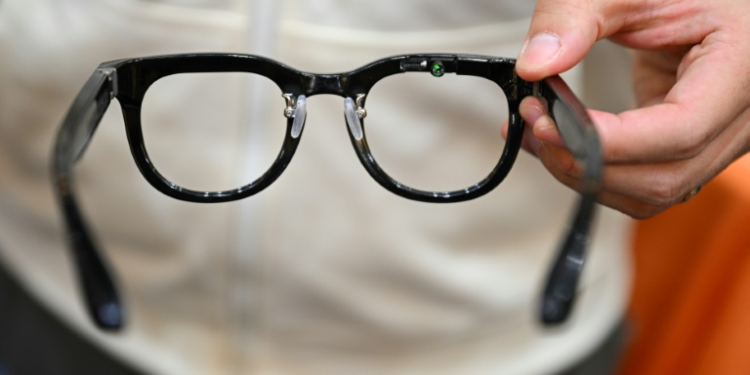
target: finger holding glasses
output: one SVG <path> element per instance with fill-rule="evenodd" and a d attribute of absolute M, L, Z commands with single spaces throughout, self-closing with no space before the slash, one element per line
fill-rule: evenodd
<path fill-rule="evenodd" d="M 538 2 L 526 45 L 517 64 L 518 75 L 527 80 L 535 80 L 565 71 L 580 61 L 596 40 L 606 38 L 635 49 L 633 71 L 637 108 L 618 114 L 589 111 L 601 138 L 605 167 L 600 202 L 636 218 L 647 218 L 696 195 L 702 186 L 750 149 L 750 58 L 750 42 L 746 37 L 750 31 L 750 3 L 725 1 L 707 3 L 695 0 L 650 2 L 640 0 L 588 1 L 583 4 L 579 1 L 549 0 Z M 566 149 L 543 103 L 530 96 L 521 103 L 520 111 L 529 126 L 525 148 L 540 158 L 545 167 L 561 182 L 572 187 L 576 187 L 580 172 L 571 154 Z"/>

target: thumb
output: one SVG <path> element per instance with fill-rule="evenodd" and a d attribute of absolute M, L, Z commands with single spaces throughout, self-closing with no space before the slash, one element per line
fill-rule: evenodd
<path fill-rule="evenodd" d="M 603 19 L 602 15 L 595 6 L 596 0 L 539 0 L 536 6 L 527 37 L 517 61 L 516 69 L 520 77 L 529 81 L 537 81 L 549 76 L 566 71 L 579 63 L 597 40 L 601 38 L 601 27 L 598 21 Z"/>

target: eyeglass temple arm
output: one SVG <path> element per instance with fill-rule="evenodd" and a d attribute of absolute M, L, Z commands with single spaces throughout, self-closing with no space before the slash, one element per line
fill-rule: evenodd
<path fill-rule="evenodd" d="M 115 70 L 111 68 L 99 68 L 87 81 L 73 103 L 58 132 L 53 153 L 52 172 L 53 184 L 63 215 L 68 244 L 72 252 L 80 283 L 88 312 L 97 325 L 102 329 L 117 330 L 124 325 L 124 310 L 111 274 L 86 223 L 77 203 L 74 193 L 73 168 L 91 139 L 116 90 Z"/>
<path fill-rule="evenodd" d="M 541 319 L 544 325 L 555 325 L 564 322 L 572 310 L 585 260 L 585 253 L 590 241 L 589 234 L 596 211 L 596 201 L 601 185 L 603 159 L 600 142 L 595 128 L 586 110 L 572 91 L 559 76 L 552 76 L 543 80 L 554 94 L 552 113 L 556 118 L 555 122 L 566 145 L 583 167 L 582 190 L 575 216 L 550 271 L 542 296 L 541 307 Z"/>
<path fill-rule="evenodd" d="M 564 322 L 571 312 L 585 261 L 585 251 L 589 244 L 589 232 L 596 210 L 596 201 L 594 195 L 584 193 L 580 198 L 573 224 L 568 231 L 549 274 L 542 296 L 541 307 L 541 320 L 544 325 L 555 325 Z"/>

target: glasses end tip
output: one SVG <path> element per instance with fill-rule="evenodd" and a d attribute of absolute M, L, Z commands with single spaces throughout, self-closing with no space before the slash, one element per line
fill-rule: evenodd
<path fill-rule="evenodd" d="M 570 313 L 572 305 L 572 301 L 546 296 L 541 307 L 541 322 L 546 326 L 556 326 L 564 323 L 567 319 Z"/>
<path fill-rule="evenodd" d="M 101 329 L 107 331 L 118 331 L 124 327 L 125 323 L 124 315 L 122 307 L 115 303 L 110 303 L 102 305 L 93 315 L 93 318 L 97 326 Z"/>

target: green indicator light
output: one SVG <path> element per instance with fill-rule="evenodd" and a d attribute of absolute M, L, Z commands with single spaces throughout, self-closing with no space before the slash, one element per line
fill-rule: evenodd
<path fill-rule="evenodd" d="M 431 74 L 435 77 L 442 77 L 445 73 L 445 68 L 442 63 L 438 61 L 439 62 L 434 62 L 431 67 Z"/>

